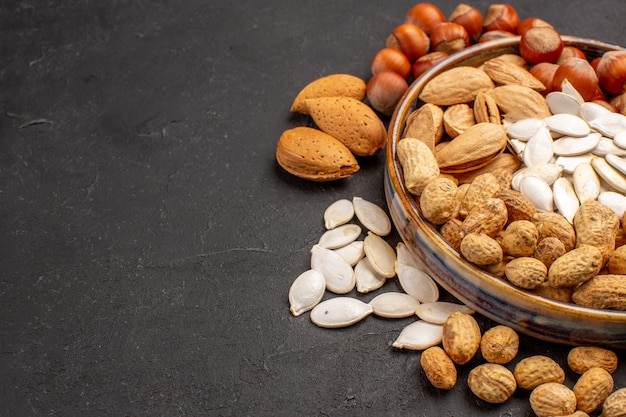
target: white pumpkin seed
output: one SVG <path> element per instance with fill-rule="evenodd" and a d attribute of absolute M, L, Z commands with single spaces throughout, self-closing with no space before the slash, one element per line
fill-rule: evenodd
<path fill-rule="evenodd" d="M 392 346 L 399 349 L 418 350 L 424 350 L 440 343 L 442 339 L 443 329 L 443 325 L 430 323 L 422 320 L 418 320 L 408 325 L 402 330 L 397 338 L 392 344 Z"/>
<path fill-rule="evenodd" d="M 289 290 L 288 297 L 290 304 L 290 311 L 294 316 L 298 316 L 305 312 L 310 310 L 322 300 L 324 294 L 326 285 L 324 277 L 321 272 L 314 270 L 307 270 L 297 277 L 292 284 Z"/>
<path fill-rule="evenodd" d="M 360 241 L 355 241 L 345 246 L 333 250 L 338 254 L 348 263 L 352 266 L 354 266 L 364 257 L 363 240 L 358 240 Z"/>
<path fill-rule="evenodd" d="M 547 94 L 546 99 L 547 104 L 552 114 L 578 114 L 581 103 L 577 101 L 577 99 L 563 92 L 555 91 Z"/>
<path fill-rule="evenodd" d="M 354 211 L 358 219 L 365 228 L 380 236 L 387 236 L 391 231 L 391 222 L 388 216 L 382 208 L 375 204 L 360 197 L 354 197 L 352 203 L 353 203 Z"/>
<path fill-rule="evenodd" d="M 528 167 L 540 164 L 550 163 L 553 155 L 553 140 L 548 129 L 546 127 L 542 127 L 529 139 L 522 155 L 523 162 Z"/>
<path fill-rule="evenodd" d="M 626 178 L 618 171 L 609 164 L 604 158 L 598 157 L 594 157 L 591 162 L 592 166 L 598 175 L 609 185 L 615 190 L 622 193 L 626 193 Z"/>
<path fill-rule="evenodd" d="M 561 113 L 563 114 L 556 114 L 548 117 L 544 120 L 548 128 L 552 131 L 562 135 L 577 137 L 587 136 L 590 132 L 590 128 L 586 121 L 574 114 Z"/>
<path fill-rule="evenodd" d="M 324 213 L 324 220 L 326 229 L 333 229 L 338 226 L 348 223 L 353 218 L 354 214 L 354 209 L 351 201 L 346 199 L 340 199 L 328 206 Z"/>
<path fill-rule="evenodd" d="M 554 141 L 553 146 L 553 151 L 556 156 L 573 156 L 580 155 L 591 152 L 595 148 L 596 148 L 600 140 L 601 136 L 598 132 L 592 132 L 587 135 L 580 137 L 565 136 Z"/>
<path fill-rule="evenodd" d="M 626 149 L 626 130 L 619 132 L 613 137 L 614 144 L 618 147 L 622 149 Z"/>
<path fill-rule="evenodd" d="M 574 170 L 579 164 L 584 163 L 590 163 L 590 162 L 594 155 L 591 153 L 585 153 L 587 154 L 572 156 L 560 156 L 556 159 L 555 164 L 560 165 L 563 169 L 563 173 L 569 174 L 573 174 Z"/>
<path fill-rule="evenodd" d="M 571 83 L 566 77 L 562 82 L 561 85 L 561 91 L 566 94 L 572 97 L 573 98 L 580 104 L 584 103 L 585 101 L 581 94 L 578 91 Z"/>
<path fill-rule="evenodd" d="M 598 197 L 598 202 L 599 202 L 608 207 L 621 219 L 626 211 L 626 195 L 611 191 L 606 191 L 601 193 Z"/>
<path fill-rule="evenodd" d="M 377 290 L 383 286 L 387 279 L 387 278 L 381 275 L 376 271 L 373 268 L 367 257 L 363 257 L 356 265 L 354 269 L 355 273 L 355 278 L 356 288 L 359 293 L 366 293 Z"/>
<path fill-rule="evenodd" d="M 412 254 L 407 246 L 404 242 L 399 242 L 396 246 L 396 265 L 400 264 L 412 266 L 418 269 L 422 267 L 422 263 Z"/>
<path fill-rule="evenodd" d="M 519 156 L 523 154 L 527 142 L 519 139 L 509 139 L 508 142 L 509 147 L 512 149 L 515 154 Z"/>
<path fill-rule="evenodd" d="M 369 231 L 364 240 L 364 249 L 365 255 L 369 260 L 373 269 L 386 278 L 392 278 L 395 274 L 394 266 L 396 259 L 396 254 L 394 249 L 381 237 Z"/>
<path fill-rule="evenodd" d="M 389 292 L 378 295 L 368 303 L 373 307 L 373 313 L 378 316 L 386 318 L 402 318 L 409 317 L 413 315 L 419 303 L 416 299 L 407 294 L 399 292 Z"/>
<path fill-rule="evenodd" d="M 626 130 L 626 116 L 619 113 L 610 112 L 606 114 L 601 115 L 589 122 L 590 127 L 596 130 L 605 136 L 612 138 L 616 135 L 622 131 Z"/>
<path fill-rule="evenodd" d="M 543 164 L 539 164 L 529 167 L 524 167 L 515 172 L 512 178 L 512 188 L 518 191 L 520 190 L 520 183 L 523 178 L 529 176 L 534 176 L 540 178 L 549 185 L 552 185 L 556 179 L 560 177 L 563 171 L 563 167 L 555 163 L 545 163 Z"/>
<path fill-rule="evenodd" d="M 580 204 L 573 185 L 570 180 L 562 176 L 561 178 L 557 179 L 552 186 L 554 203 L 558 211 L 572 224 L 574 216 L 580 205 Z"/>
<path fill-rule="evenodd" d="M 439 290 L 437 285 L 431 276 L 423 270 L 409 265 L 400 264 L 396 264 L 396 272 L 400 285 L 405 292 L 422 303 L 438 301 L 439 296 Z"/>
<path fill-rule="evenodd" d="M 579 200 L 581 204 L 589 200 L 595 200 L 598 196 L 600 192 L 601 186 L 600 178 L 599 177 L 591 165 L 591 159 L 589 163 L 581 163 L 574 169 L 573 176 L 573 185 Z"/>
<path fill-rule="evenodd" d="M 614 168 L 619 171 L 623 174 L 626 175 L 626 159 L 615 155 L 610 154 L 605 156 L 606 161 Z"/>
<path fill-rule="evenodd" d="M 351 297 L 334 297 L 320 303 L 312 309 L 310 315 L 311 321 L 319 327 L 330 328 L 338 328 L 350 326 L 362 320 L 368 316 L 373 312 L 373 307 L 366 303 L 358 299 Z"/>
<path fill-rule="evenodd" d="M 580 110 L 579 115 L 588 123 L 595 119 L 599 116 L 604 115 L 602 114 L 613 113 L 609 109 L 599 104 L 592 102 L 585 102 L 580 105 Z"/>
<path fill-rule="evenodd" d="M 612 139 L 602 136 L 598 144 L 592 151 L 593 154 L 597 156 L 605 156 L 611 154 L 618 156 L 626 156 L 626 149 L 620 147 L 616 145 L 615 139 Z M 626 131 L 623 132 L 626 133 Z"/>
<path fill-rule="evenodd" d="M 353 268 L 339 255 L 333 251 L 322 247 L 318 245 L 314 245 L 311 251 L 311 269 L 316 270 L 322 273 L 326 282 L 326 289 L 337 294 L 344 294 L 349 292 L 355 287 L 355 278 Z"/>
<path fill-rule="evenodd" d="M 527 119 L 523 119 L 515 122 L 506 127 L 506 131 L 509 138 L 513 139 L 517 139 L 525 142 L 529 140 L 539 129 L 546 126 L 546 125 L 543 119 L 533 118 L 529 118 Z"/>
<path fill-rule="evenodd" d="M 531 200 L 538 211 L 554 211 L 553 199 L 553 195 L 551 187 L 545 181 L 540 178 L 532 176 L 523 177 L 520 183 L 520 192 L 530 200 Z"/>
<path fill-rule="evenodd" d="M 362 230 L 360 226 L 355 224 L 345 224 L 326 231 L 320 238 L 318 244 L 320 246 L 327 249 L 336 249 L 348 245 L 357 239 L 361 234 Z"/>
<path fill-rule="evenodd" d="M 473 314 L 474 312 L 472 309 L 463 304 L 453 303 L 451 302 L 437 301 L 435 302 L 419 304 L 416 308 L 415 313 L 419 318 L 430 323 L 437 324 L 443 324 L 450 315 L 456 312 L 461 312 L 467 314 Z"/>

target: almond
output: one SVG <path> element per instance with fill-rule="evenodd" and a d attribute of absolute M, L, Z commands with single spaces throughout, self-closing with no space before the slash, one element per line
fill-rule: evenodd
<path fill-rule="evenodd" d="M 505 60 L 490 60 L 485 62 L 481 68 L 490 76 L 494 83 L 502 85 L 515 84 L 525 86 L 537 91 L 542 91 L 547 88 L 527 70 L 519 65 Z"/>
<path fill-rule="evenodd" d="M 351 97 L 362 102 L 366 95 L 366 85 L 363 80 L 355 76 L 347 74 L 332 74 L 313 81 L 304 87 L 298 94 L 292 103 L 290 111 L 299 113 L 308 114 L 308 108 L 306 104 L 307 99 L 326 97 L 335 97 L 339 96 L 346 97 Z"/>
<path fill-rule="evenodd" d="M 360 156 L 370 156 L 382 150 L 386 144 L 386 128 L 373 109 L 363 102 L 350 97 L 323 97 L 305 100 L 311 116 L 319 129 L 341 141 L 354 154 Z"/>
<path fill-rule="evenodd" d="M 460 173 L 474 170 L 484 166 L 491 162 L 505 149 L 507 142 L 507 137 L 505 128 L 500 125 L 489 123 L 477 123 L 467 129 L 462 133 L 451 141 L 444 147 L 437 150 L 435 155 L 442 173 Z"/>
<path fill-rule="evenodd" d="M 304 127 L 297 127 L 285 131 L 280 137 L 276 151 L 276 159 L 280 166 L 288 172 L 303 179 L 321 182 L 334 180 L 347 177 L 358 171 L 360 166 L 348 148 L 335 138 L 314 128 Z"/>
<path fill-rule="evenodd" d="M 493 88 L 494 84 L 490 77 L 482 70 L 474 67 L 466 66 L 455 67 L 437 75 L 426 84 L 419 95 L 419 99 L 425 102 L 445 106 L 463 103 L 469 103 L 473 102 L 479 92 L 488 90 Z"/>
<path fill-rule="evenodd" d="M 443 117 L 444 111 L 437 105 L 426 103 L 414 111 L 407 117 L 406 126 L 404 132 L 403 137 L 411 137 L 420 139 L 434 152 L 435 147 L 440 141 L 443 135 L 444 130 Z"/>
<path fill-rule="evenodd" d="M 506 114 L 515 119 L 532 118 L 536 118 L 543 119 L 549 117 L 551 113 L 544 97 L 538 92 L 529 87 L 514 84 L 499 86 L 486 92 L 493 97 L 502 113 Z"/>

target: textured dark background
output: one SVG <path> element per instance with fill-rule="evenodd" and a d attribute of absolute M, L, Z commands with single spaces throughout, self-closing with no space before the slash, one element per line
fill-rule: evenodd
<path fill-rule="evenodd" d="M 344 71 L 368 79 L 370 59 L 414 3 L 407 1 L 255 1 L 25 0 L 0 3 L 0 416 L 531 416 L 526 392 L 519 392 L 504 405 L 489 405 L 472 396 L 464 380 L 475 361 L 459 369 L 459 384 L 450 393 L 431 389 L 419 368 L 419 353 L 394 350 L 390 344 L 410 319 L 393 321 L 372 317 L 351 328 L 332 331 L 312 326 L 306 314 L 295 319 L 288 311 L 287 292 L 293 279 L 309 267 L 309 250 L 323 232 L 322 212 L 332 201 L 357 195 L 383 205 L 383 154 L 360 160 L 362 171 L 345 181 L 321 184 L 302 181 L 285 173 L 274 161 L 275 145 L 282 130 L 311 122 L 305 117 L 288 113 L 292 99 L 303 85 L 323 75 Z M 560 32 L 626 45 L 626 9 L 622 0 L 569 1 L 513 1 L 521 17 L 537 16 L 552 23 Z M 564 365 L 568 348 L 523 337 L 520 357 L 545 353 Z M 626 369 L 623 363 L 615 376 L 617 386 L 626 386 Z M 447 16 L 457 3 L 441 0 L 437 3 Z M 471 4 L 484 11 L 490 2 L 477 0 Z M 493 323 L 479 318 L 484 329 Z M 568 372 L 570 387 L 575 376 Z"/>

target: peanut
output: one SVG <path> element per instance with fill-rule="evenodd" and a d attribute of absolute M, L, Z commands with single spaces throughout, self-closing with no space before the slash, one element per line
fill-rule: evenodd
<path fill-rule="evenodd" d="M 455 312 L 447 318 L 443 325 L 442 344 L 445 351 L 455 364 L 462 365 L 470 361 L 478 350 L 480 346 L 481 332 L 478 324 L 475 318 L 470 315 L 465 313 Z"/>
<path fill-rule="evenodd" d="M 491 328 L 484 333 L 481 339 L 480 347 L 483 358 L 490 363 L 503 364 L 509 363 L 517 355 L 519 346 L 519 336 L 515 330 L 507 326 L 502 325 L 498 325 Z"/>
<path fill-rule="evenodd" d="M 403 169 L 405 185 L 410 193 L 419 196 L 429 182 L 437 178 L 440 173 L 439 167 L 432 151 L 425 143 L 418 139 L 414 138 L 404 138 L 399 141 L 397 145 L 397 154 Z"/>
<path fill-rule="evenodd" d="M 588 413 L 595 411 L 602 403 L 612 391 L 614 387 L 614 382 L 610 373 L 604 369 L 595 367 L 597 368 L 591 368 L 583 373 L 573 387 L 573 391 L 576 396 L 578 409 Z"/>
<path fill-rule="evenodd" d="M 576 397 L 573 391 L 563 384 L 555 382 L 549 382 L 540 385 L 533 389 L 530 395 L 530 404 L 532 409 L 538 417 L 560 416 L 575 413 L 577 404 Z"/>
<path fill-rule="evenodd" d="M 579 346 L 571 349 L 567 357 L 567 363 L 571 370 L 578 374 L 581 374 L 594 367 L 600 367 L 612 373 L 617 369 L 618 363 L 617 355 L 612 351 L 601 347 L 593 346 Z"/>
<path fill-rule="evenodd" d="M 434 387 L 445 390 L 449 390 L 453 388 L 457 380 L 457 372 L 454 362 L 442 348 L 438 346 L 433 346 L 422 352 L 420 360 L 421 367 L 424 371 L 427 378 Z"/>
<path fill-rule="evenodd" d="M 514 376 L 507 368 L 502 365 L 493 363 L 486 363 L 473 368 L 468 375 L 468 385 L 471 391 L 478 397 L 486 402 L 499 404 L 507 401 L 513 394 L 516 388 L 516 382 Z"/>
<path fill-rule="evenodd" d="M 621 388 L 608 396 L 603 403 L 602 412 L 601 417 L 626 417 L 626 388 Z"/>
<path fill-rule="evenodd" d="M 546 356 L 540 355 L 536 355 L 522 359 L 515 367 L 513 373 L 516 379 L 518 386 L 523 389 L 531 390 L 542 384 L 550 382 L 561 383 L 565 382 L 565 373 L 561 366 L 552 359 Z"/>

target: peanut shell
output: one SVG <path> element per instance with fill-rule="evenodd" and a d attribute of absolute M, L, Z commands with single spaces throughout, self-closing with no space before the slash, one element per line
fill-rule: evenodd
<path fill-rule="evenodd" d="M 550 382 L 538 386 L 532 391 L 529 398 L 531 407 L 535 414 L 539 417 L 562 416 L 572 414 L 576 411 L 576 397 L 573 391 L 565 385 L 554 382 Z"/>
<path fill-rule="evenodd" d="M 454 363 L 445 351 L 440 346 L 433 346 L 422 352 L 420 359 L 420 364 L 428 380 L 434 387 L 445 390 L 450 390 L 455 386 L 457 379 L 457 371 Z"/>
<path fill-rule="evenodd" d="M 416 138 L 403 138 L 397 144 L 397 155 L 402 167 L 405 185 L 409 192 L 415 195 L 419 196 L 422 192 L 429 182 L 439 177 L 440 171 L 434 155 L 427 144 Z"/>
<path fill-rule="evenodd" d="M 590 413 L 594 411 L 599 407 L 612 391 L 614 387 L 614 382 L 611 374 L 602 368 L 591 368 L 583 373 L 579 378 L 573 388 L 573 391 L 577 399 L 577 408 L 585 412 Z"/>
<path fill-rule="evenodd" d="M 599 272 L 602 267 L 602 252 L 597 247 L 590 245 L 582 245 L 566 253 L 554 261 L 551 265 L 548 271 L 548 280 L 551 286 L 556 287 L 573 287 L 582 283 L 592 278 Z"/>
<path fill-rule="evenodd" d="M 468 385 L 471 391 L 478 397 L 487 402 L 491 403 L 500 404 L 505 402 L 512 396 L 516 389 L 516 382 L 512 373 L 505 367 L 499 364 L 491 363 L 486 363 L 473 368 L 468 375 Z"/>
<path fill-rule="evenodd" d="M 518 353 L 519 345 L 519 336 L 515 330 L 507 326 L 501 325 L 496 325 L 488 330 L 482 335 L 480 347 L 482 356 L 485 360 L 491 363 L 506 364 L 512 361 Z"/>
<path fill-rule="evenodd" d="M 572 371 L 578 374 L 581 374 L 594 367 L 600 367 L 612 373 L 617 369 L 618 363 L 618 358 L 615 352 L 608 349 L 596 346 L 579 346 L 571 349 L 567 357 L 567 361 L 568 365 Z"/>
<path fill-rule="evenodd" d="M 561 383 L 565 382 L 565 372 L 559 364 L 549 357 L 542 355 L 533 355 L 525 358 L 518 362 L 513 371 L 513 373 L 517 381 L 518 386 L 523 389 L 531 390 L 542 384 L 550 382 Z"/>
<path fill-rule="evenodd" d="M 587 281 L 575 289 L 572 298 L 575 303 L 582 306 L 600 309 L 609 309 L 621 311 L 626 311 L 626 275 L 605 274 L 607 275 L 597 275 Z"/>
<path fill-rule="evenodd" d="M 445 351 L 455 364 L 462 365 L 470 361 L 478 350 L 480 346 L 481 332 L 478 324 L 475 318 L 468 314 L 460 312 L 455 312 L 447 318 L 443 325 L 442 344 Z"/>

